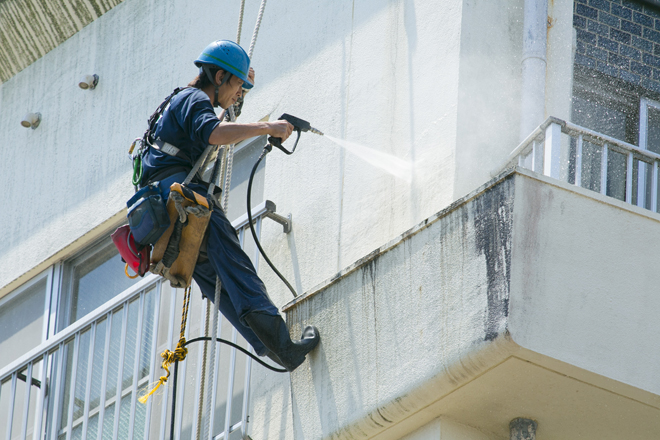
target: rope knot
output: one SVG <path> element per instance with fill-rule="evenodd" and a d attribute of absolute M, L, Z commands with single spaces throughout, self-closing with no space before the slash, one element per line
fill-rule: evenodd
<path fill-rule="evenodd" d="M 166 383 L 170 375 L 169 367 L 176 362 L 185 360 L 188 353 L 188 350 L 186 344 L 185 332 L 191 289 L 189 285 L 185 290 L 184 297 L 184 301 L 182 313 L 182 320 L 180 338 L 173 352 L 167 349 L 161 353 L 161 357 L 163 358 L 162 367 L 167 373 L 159 378 L 153 389 L 138 399 L 141 403 L 145 404 L 150 396 L 156 392 L 160 386 Z"/>

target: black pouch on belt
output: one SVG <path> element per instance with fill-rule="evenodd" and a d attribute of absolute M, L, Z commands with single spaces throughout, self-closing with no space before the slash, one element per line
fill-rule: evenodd
<path fill-rule="evenodd" d="M 139 190 L 132 198 L 127 201 L 128 213 L 127 215 L 130 228 L 135 241 L 139 246 L 145 246 L 154 244 L 167 229 L 170 225 L 170 219 L 163 199 L 160 192 L 158 182 L 153 182 Z"/>

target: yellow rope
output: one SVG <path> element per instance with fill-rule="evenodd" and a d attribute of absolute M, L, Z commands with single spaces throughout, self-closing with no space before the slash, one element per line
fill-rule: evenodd
<path fill-rule="evenodd" d="M 182 318 L 180 334 L 180 338 L 174 351 L 166 350 L 161 354 L 163 361 L 161 367 L 168 373 L 165 375 L 160 377 L 153 388 L 149 392 L 138 399 L 141 403 L 145 404 L 150 396 L 156 392 L 160 386 L 167 382 L 170 375 L 169 367 L 175 362 L 185 360 L 188 351 L 185 346 L 186 342 L 185 335 L 187 317 L 191 293 L 191 288 L 190 286 L 185 289 L 182 314 Z"/>
<path fill-rule="evenodd" d="M 126 263 L 125 268 L 125 273 L 128 278 L 133 279 L 137 278 L 138 274 L 137 273 L 133 276 L 129 275 L 128 270 L 129 265 L 130 264 Z"/>

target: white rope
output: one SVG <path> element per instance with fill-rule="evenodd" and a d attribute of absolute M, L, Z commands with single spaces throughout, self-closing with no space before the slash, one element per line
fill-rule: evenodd
<path fill-rule="evenodd" d="M 241 0 L 241 6 L 239 16 L 238 27 L 237 34 L 236 43 L 240 45 L 240 41 L 242 30 L 243 19 L 244 13 L 245 4 L 245 0 Z"/>
<path fill-rule="evenodd" d="M 216 276 L 215 295 L 215 299 L 213 307 L 211 331 L 207 336 L 211 336 L 208 372 L 203 371 L 202 375 L 208 375 L 206 394 L 206 403 L 204 406 L 204 428 L 203 439 L 213 440 L 213 431 L 212 433 L 214 414 L 214 392 L 216 384 L 215 364 L 217 349 L 217 344 L 215 340 L 218 336 L 219 310 L 219 304 L 222 285 L 219 277 Z M 223 148 L 222 155 L 218 154 L 217 160 L 221 161 L 220 171 L 216 177 L 217 180 L 220 180 L 227 163 L 227 156 L 229 152 L 227 148 Z M 207 325 L 209 319 L 210 313 L 207 313 Z M 202 389 L 200 387 L 200 395 Z M 211 183 L 218 183 L 217 181 Z"/>
<path fill-rule="evenodd" d="M 219 309 L 217 301 L 220 301 L 221 289 L 221 280 L 216 276 L 216 283 L 215 296 L 216 302 L 213 308 L 213 316 L 211 350 L 209 357 L 209 366 L 208 371 L 209 379 L 207 383 L 207 396 L 205 408 L 205 420 L 204 439 L 213 440 L 212 424 L 213 420 L 213 393 L 215 389 L 215 370 L 216 344 L 214 339 L 218 337 Z M 227 212 L 231 183 L 231 179 L 233 163 L 233 156 L 235 144 L 231 144 L 225 150 L 224 158 L 225 162 L 225 183 L 223 187 L 223 199 L 221 204 L 223 211 Z M 248 53 L 250 59 L 253 53 L 266 5 L 266 0 L 262 0 L 250 45 Z M 240 45 L 244 12 L 245 0 L 242 0 L 239 19 L 236 42 Z M 200 412 L 198 415 L 198 427 L 201 425 L 201 410 L 203 403 L 203 394 L 201 390 L 204 384 L 204 380 L 202 379 L 200 391 Z M 230 122 L 235 122 L 236 118 L 233 106 L 229 106 Z M 206 376 L 206 343 L 204 349 L 204 362 L 202 368 L 202 376 Z M 209 314 L 207 309 L 206 327 L 208 330 L 208 318 Z M 199 439 L 200 429 L 198 428 L 197 433 L 197 439 Z M 219 156 L 216 160 L 220 160 Z"/>
<path fill-rule="evenodd" d="M 260 8 L 251 41 L 248 53 L 249 58 L 251 59 L 253 54 L 254 46 L 255 46 L 259 30 L 263 16 L 266 4 L 266 0 L 262 0 Z"/>
<path fill-rule="evenodd" d="M 235 144 L 232 144 L 228 146 L 226 157 L 226 163 L 225 180 L 223 188 L 223 193 L 222 208 L 224 212 L 227 212 L 229 200 L 229 192 L 231 184 L 231 180 L 233 163 L 233 156 Z M 234 107 L 230 106 L 228 109 L 231 122 L 236 122 L 236 117 L 234 111 Z"/>

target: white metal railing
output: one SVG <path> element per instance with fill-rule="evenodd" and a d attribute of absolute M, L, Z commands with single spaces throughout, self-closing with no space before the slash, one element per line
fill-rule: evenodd
<path fill-rule="evenodd" d="M 494 174 L 514 164 L 562 181 L 581 186 L 647 209 L 658 212 L 658 172 L 660 155 L 628 143 L 551 116 L 513 150 L 505 164 L 496 170 Z"/>
<path fill-rule="evenodd" d="M 15 361 L 0 370 L 0 426 L 0 439 L 14 440 L 19 439 L 80 440 L 170 438 L 172 385 L 166 384 L 164 393 L 157 393 L 144 405 L 136 401 L 161 374 L 159 355 L 165 348 L 173 349 L 178 336 L 183 290 L 170 288 L 159 276 L 148 275 L 144 279 Z M 240 431 L 240 438 L 247 438 L 251 358 L 241 355 L 237 357 L 235 348 L 224 346 L 216 350 L 214 390 L 211 440 L 228 439 L 231 433 Z M 175 421 L 175 439 L 191 438 L 196 429 L 201 370 L 203 352 L 201 343 L 188 345 L 189 354 L 179 367 Z M 206 308 L 199 295 L 193 294 L 186 339 L 198 332 L 203 337 Z M 254 210 L 255 227 L 259 236 L 263 218 L 268 217 L 282 223 L 288 219 L 275 214 L 275 205 L 267 200 Z M 228 322 L 223 320 L 215 337 L 229 339 L 252 352 L 251 348 Z M 233 225 L 245 250 L 247 220 L 239 218 Z M 253 245 L 253 260 L 258 270 L 258 251 Z"/>

